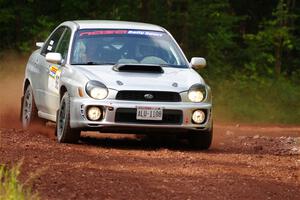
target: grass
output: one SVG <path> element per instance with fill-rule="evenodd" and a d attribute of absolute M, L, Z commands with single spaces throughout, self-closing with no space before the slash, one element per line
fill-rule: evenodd
<path fill-rule="evenodd" d="M 18 165 L 10 169 L 7 169 L 4 165 L 0 165 L 0 200 L 35 200 L 39 199 L 38 195 L 37 194 L 33 194 L 30 189 L 26 188 L 18 181 L 18 177 L 20 173 L 20 168 L 21 164 Z"/>
<path fill-rule="evenodd" d="M 213 87 L 214 101 L 214 113 L 218 121 L 229 122 L 252 123 L 283 124 L 300 124 L 300 86 L 286 79 L 270 80 L 265 78 L 258 82 L 249 79 L 243 80 L 224 80 L 214 81 Z"/>

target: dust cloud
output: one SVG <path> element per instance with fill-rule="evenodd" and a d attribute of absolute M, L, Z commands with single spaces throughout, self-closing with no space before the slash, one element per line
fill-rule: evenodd
<path fill-rule="evenodd" d="M 0 89 L 1 93 L 0 104 L 0 128 L 19 129 L 21 128 L 20 116 L 21 104 L 21 98 L 23 94 L 23 87 L 24 71 L 19 72 L 14 74 L 7 74 L 0 82 Z M 46 123 L 33 124 L 30 128 L 30 132 L 33 133 L 46 136 L 53 139 L 54 137 L 54 125 L 52 124 L 45 126 Z"/>
<path fill-rule="evenodd" d="M 22 87 L 24 74 L 20 73 L 16 74 L 10 74 L 6 76 L 3 77 L 0 81 L 0 89 L 1 93 L 0 104 L 0 127 L 5 128 L 16 128 L 20 127 L 20 121 L 19 123 L 20 113 L 21 101 L 22 91 Z"/>
<path fill-rule="evenodd" d="M 20 114 L 21 100 L 23 83 L 25 68 L 29 55 L 25 55 L 18 53 L 14 51 L 8 51 L 0 54 L 0 60 L 0 118 L 0 128 L 20 128 L 20 120 L 19 122 Z"/>

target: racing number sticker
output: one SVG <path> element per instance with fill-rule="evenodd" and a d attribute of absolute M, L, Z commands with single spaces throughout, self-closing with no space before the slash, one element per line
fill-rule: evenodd
<path fill-rule="evenodd" d="M 53 65 L 53 67 L 52 65 L 49 70 L 48 87 L 50 91 L 51 89 L 51 91 L 56 93 L 59 94 L 59 82 L 61 71 L 58 67 Z"/>

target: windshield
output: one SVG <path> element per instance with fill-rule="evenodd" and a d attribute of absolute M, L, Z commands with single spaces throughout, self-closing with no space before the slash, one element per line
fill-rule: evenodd
<path fill-rule="evenodd" d="M 138 30 L 118 30 L 96 29 L 86 29 L 77 31 L 73 47 L 71 59 L 71 64 L 76 65 L 90 65 L 113 64 L 148 64 L 159 65 L 169 67 L 177 67 L 184 68 L 188 67 L 186 62 L 182 54 L 174 42 L 169 35 L 163 32 Z"/>

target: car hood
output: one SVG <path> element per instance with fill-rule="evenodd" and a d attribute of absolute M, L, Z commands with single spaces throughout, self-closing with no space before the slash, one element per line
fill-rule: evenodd
<path fill-rule="evenodd" d="M 113 70 L 113 66 L 109 65 L 93 66 L 87 66 L 76 66 L 79 73 L 84 75 L 90 80 L 96 80 L 101 82 L 111 89 L 120 90 L 135 90 L 170 91 L 175 91 L 180 92 L 185 91 L 189 89 L 191 85 L 198 83 L 204 84 L 204 81 L 201 77 L 197 72 L 190 68 L 184 68 L 186 69 L 179 68 L 165 67 L 163 68 L 164 72 L 162 73 L 133 72 L 120 72 Z"/>

